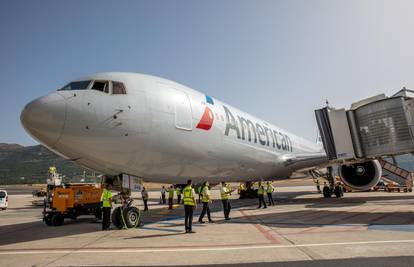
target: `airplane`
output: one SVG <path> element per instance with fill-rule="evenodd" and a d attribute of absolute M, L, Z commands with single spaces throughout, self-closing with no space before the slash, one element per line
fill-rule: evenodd
<path fill-rule="evenodd" d="M 42 144 L 59 155 L 85 167 L 110 177 L 126 174 L 141 177 L 144 181 L 177 184 L 184 184 L 189 178 L 195 183 L 200 183 L 206 180 L 214 184 L 222 181 L 237 182 L 263 180 L 288 179 L 294 172 L 327 166 L 328 162 L 323 146 L 319 143 L 314 143 L 246 113 L 215 98 L 173 81 L 158 77 L 144 74 L 117 72 L 108 72 L 89 75 L 70 82 L 58 90 L 34 100 L 26 105 L 21 114 L 21 123 L 28 133 Z M 381 167 L 376 159 L 371 161 L 340 165 L 339 173 L 343 182 L 352 188 L 360 190 L 368 189 L 376 184 L 381 176 Z"/>

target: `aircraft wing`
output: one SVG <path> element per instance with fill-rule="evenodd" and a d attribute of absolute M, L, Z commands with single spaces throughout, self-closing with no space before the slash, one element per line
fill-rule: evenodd
<path fill-rule="evenodd" d="M 296 172 L 300 172 L 312 169 L 325 167 L 329 165 L 327 156 L 326 156 L 325 152 L 320 152 L 316 153 L 296 154 L 292 154 L 284 155 L 283 157 L 283 161 L 285 166 L 294 168 Z"/>

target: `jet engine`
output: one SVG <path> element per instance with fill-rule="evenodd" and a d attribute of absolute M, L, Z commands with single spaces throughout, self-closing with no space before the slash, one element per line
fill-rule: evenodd
<path fill-rule="evenodd" d="M 338 168 L 338 172 L 342 182 L 353 189 L 363 191 L 368 190 L 377 184 L 379 180 L 382 176 L 382 168 L 380 164 L 377 160 L 373 160 L 360 163 L 356 163 L 348 165 L 340 165 Z"/>

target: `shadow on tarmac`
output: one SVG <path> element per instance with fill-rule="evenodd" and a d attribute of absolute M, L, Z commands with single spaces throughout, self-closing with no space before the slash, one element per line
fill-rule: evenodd
<path fill-rule="evenodd" d="M 56 227 L 50 226 L 46 226 L 41 220 L 39 221 L 17 224 L 10 225 L 0 226 L 0 246 L 24 242 L 27 242 L 55 238 L 69 236 L 83 234 L 97 232 L 101 231 L 101 224 L 95 223 L 91 223 L 92 218 L 81 218 L 77 220 L 65 220 L 64 226 Z M 73 227 L 64 227 L 69 225 Z"/>
<path fill-rule="evenodd" d="M 297 193 L 275 193 L 276 205 L 267 209 L 265 214 L 255 214 L 257 199 L 230 200 L 232 207 L 248 212 L 245 216 L 226 221 L 215 216 L 216 223 L 233 223 L 260 224 L 272 227 L 291 228 L 317 227 L 335 225 L 364 225 L 368 226 L 383 225 L 407 225 L 414 224 L 414 212 L 377 212 L 373 209 L 358 210 L 359 206 L 369 201 L 376 201 L 383 205 L 393 205 L 392 201 L 403 200 L 413 200 L 414 196 L 408 196 L 403 193 L 397 196 L 376 196 L 352 197 L 352 193 L 346 194 L 344 198 L 333 198 L 329 199 L 319 198 L 295 198 L 310 192 L 301 192 Z M 90 223 L 93 218 L 83 217 L 74 221 L 65 219 L 65 224 L 60 227 L 48 227 L 41 220 L 34 222 L 0 226 L 0 246 L 18 243 L 97 232 L 101 232 L 101 225 L 96 223 Z M 180 231 L 167 228 L 183 225 L 184 210 L 182 205 L 172 210 L 165 208 L 151 210 L 143 213 L 142 219 L 144 223 L 143 229 L 155 229 L 167 233 L 146 236 L 132 237 L 133 238 L 151 238 L 175 235 L 182 235 Z M 277 206 L 283 206 L 296 205 L 305 203 L 305 210 L 278 212 Z M 197 209 L 194 213 L 194 227 L 204 227 L 209 225 L 197 223 L 202 207 L 199 203 Z M 215 200 L 211 206 L 211 212 L 222 212 L 221 200 Z M 348 211 L 328 210 L 318 210 L 316 208 L 339 207 L 356 206 Z M 152 227 L 152 223 L 160 224 L 160 226 Z M 176 223 L 177 219 L 182 221 Z"/>

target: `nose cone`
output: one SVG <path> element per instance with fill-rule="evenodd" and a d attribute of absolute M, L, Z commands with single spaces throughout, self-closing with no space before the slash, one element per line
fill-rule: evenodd
<path fill-rule="evenodd" d="M 26 131 L 33 137 L 44 144 L 51 147 L 56 144 L 60 137 L 64 126 L 66 114 L 66 102 L 63 96 L 57 93 L 53 93 L 34 100 L 25 106 L 21 114 L 21 122 Z"/>

